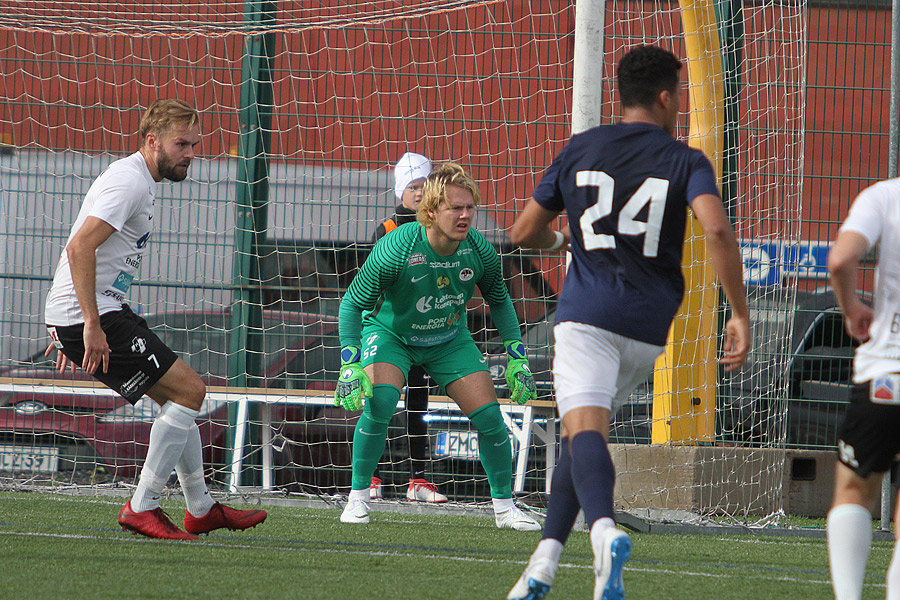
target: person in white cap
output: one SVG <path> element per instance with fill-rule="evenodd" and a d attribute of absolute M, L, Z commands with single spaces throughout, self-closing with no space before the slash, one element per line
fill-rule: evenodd
<path fill-rule="evenodd" d="M 448 501 L 447 496 L 438 492 L 436 486 L 426 479 L 425 474 L 428 462 L 428 437 L 427 424 L 424 418 L 427 411 L 428 397 L 428 385 L 424 368 L 414 365 L 408 373 L 405 402 L 407 411 L 407 437 L 410 459 L 410 474 L 407 496 L 407 500 L 436 503 Z M 394 170 L 395 185 L 394 192 L 400 203 L 396 208 L 392 217 L 380 224 L 373 235 L 374 243 L 399 226 L 416 220 L 417 208 L 422 198 L 426 178 L 432 170 L 432 162 L 426 157 L 417 153 L 407 152 L 398 161 Z M 370 484 L 370 499 L 383 498 L 383 482 L 377 467 Z"/>

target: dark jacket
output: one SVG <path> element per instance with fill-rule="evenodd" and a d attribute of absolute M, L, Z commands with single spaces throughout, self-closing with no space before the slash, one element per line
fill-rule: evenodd
<path fill-rule="evenodd" d="M 373 235 L 373 242 L 376 242 L 389 232 L 399 226 L 416 220 L 416 211 L 408 208 L 401 204 L 396 207 L 393 217 L 380 224 L 376 229 Z"/>

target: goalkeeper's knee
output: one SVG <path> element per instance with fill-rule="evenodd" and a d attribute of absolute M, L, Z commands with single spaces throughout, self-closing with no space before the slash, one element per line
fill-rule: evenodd
<path fill-rule="evenodd" d="M 503 420 L 499 403 L 495 401 L 477 409 L 469 415 L 470 421 L 482 436 L 495 437 L 502 435 L 508 439 L 508 434 L 506 426 Z"/>
<path fill-rule="evenodd" d="M 389 423 L 396 410 L 400 397 L 400 390 L 395 386 L 388 384 L 380 384 L 373 386 L 373 396 L 370 401 L 366 403 L 364 410 L 374 422 L 385 424 Z"/>

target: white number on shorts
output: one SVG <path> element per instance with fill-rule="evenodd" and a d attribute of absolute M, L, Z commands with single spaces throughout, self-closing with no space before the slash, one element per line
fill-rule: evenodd
<path fill-rule="evenodd" d="M 152 354 L 148 357 L 148 361 L 153 362 L 156 368 L 159 369 L 160 367 L 159 363 L 155 355 L 156 354 Z"/>

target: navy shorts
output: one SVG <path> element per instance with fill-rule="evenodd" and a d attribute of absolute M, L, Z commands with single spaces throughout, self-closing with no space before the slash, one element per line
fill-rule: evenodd
<path fill-rule="evenodd" d="M 838 448 L 840 461 L 863 478 L 874 473 L 884 473 L 894 465 L 900 450 L 900 405 L 875 403 L 870 400 L 871 381 L 866 383 L 854 385 L 848 409 L 839 430 Z"/>
<path fill-rule="evenodd" d="M 145 320 L 134 313 L 128 306 L 124 304 L 123 309 L 101 315 L 100 322 L 110 348 L 109 366 L 106 373 L 102 372 L 102 364 L 92 375 L 134 405 L 137 401 L 164 376 L 178 358 L 149 328 Z M 81 367 L 84 357 L 83 324 L 68 326 L 48 326 L 51 337 L 59 351 L 63 353 L 73 362 Z"/>

